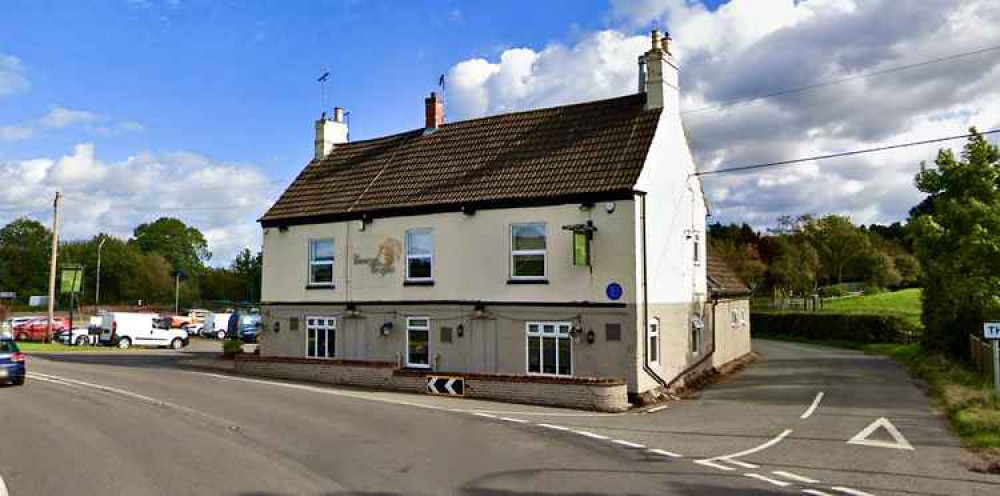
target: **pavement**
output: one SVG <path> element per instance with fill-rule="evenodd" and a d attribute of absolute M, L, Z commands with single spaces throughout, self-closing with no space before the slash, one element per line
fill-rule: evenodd
<path fill-rule="evenodd" d="M 141 353 L 40 355 L 30 357 L 27 386 L 0 388 L 0 496 L 61 495 L 366 495 L 439 494 L 508 496 L 533 494 L 554 495 L 652 494 L 663 495 L 1000 495 L 1000 476 L 971 472 L 979 460 L 961 447 L 916 384 L 900 366 L 886 359 L 810 345 L 754 341 L 760 359 L 724 382 L 713 385 L 697 397 L 641 412 L 609 414 L 421 395 L 331 387 L 244 377 L 183 365 L 187 361 L 207 359 L 219 344 L 198 341 L 187 352 L 155 351 Z"/>

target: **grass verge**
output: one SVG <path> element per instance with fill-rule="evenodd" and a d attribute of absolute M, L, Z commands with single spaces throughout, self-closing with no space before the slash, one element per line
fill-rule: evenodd
<path fill-rule="evenodd" d="M 861 313 L 895 315 L 905 319 L 919 327 L 921 326 L 921 289 L 913 288 L 890 292 L 860 296 L 832 299 L 825 302 L 822 313 Z"/>

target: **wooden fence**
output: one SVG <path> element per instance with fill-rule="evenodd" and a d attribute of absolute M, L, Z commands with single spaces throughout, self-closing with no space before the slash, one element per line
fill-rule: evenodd
<path fill-rule="evenodd" d="M 996 371 L 994 369 L 995 361 L 994 363 L 993 345 L 991 341 L 985 340 L 974 334 L 970 334 L 970 355 L 973 365 L 984 377 L 993 378 Z"/>

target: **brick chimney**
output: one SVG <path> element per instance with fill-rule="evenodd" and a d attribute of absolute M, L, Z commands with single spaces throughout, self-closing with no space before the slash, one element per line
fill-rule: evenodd
<path fill-rule="evenodd" d="M 433 131 L 444 125 L 444 105 L 442 99 L 441 100 L 435 92 L 431 92 L 430 96 L 425 99 L 425 129 L 428 131 Z"/>
<path fill-rule="evenodd" d="M 663 35 L 655 28 L 651 33 L 651 48 L 639 59 L 639 82 L 641 89 L 647 94 L 646 109 L 659 108 L 675 113 L 679 112 L 679 72 L 677 64 L 670 51 L 670 45 L 671 39 L 669 34 Z"/>
<path fill-rule="evenodd" d="M 344 120 L 344 115 L 342 107 L 335 107 L 333 117 L 328 118 L 325 111 L 315 123 L 314 158 L 321 159 L 333 151 L 336 145 L 348 142 L 348 127 Z"/>

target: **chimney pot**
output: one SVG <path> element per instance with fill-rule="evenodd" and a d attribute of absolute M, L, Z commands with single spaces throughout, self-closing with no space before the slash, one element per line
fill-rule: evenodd
<path fill-rule="evenodd" d="M 660 31 L 657 29 L 653 29 L 651 32 L 651 49 L 656 50 L 662 49 L 662 39 Z"/>
<path fill-rule="evenodd" d="M 342 123 L 344 122 L 343 108 L 341 107 L 335 107 L 334 110 L 334 115 L 333 119 L 335 122 Z"/>
<path fill-rule="evenodd" d="M 444 105 L 442 101 L 435 92 L 431 92 L 429 97 L 425 101 L 425 129 L 431 131 L 436 130 L 444 124 Z"/>

